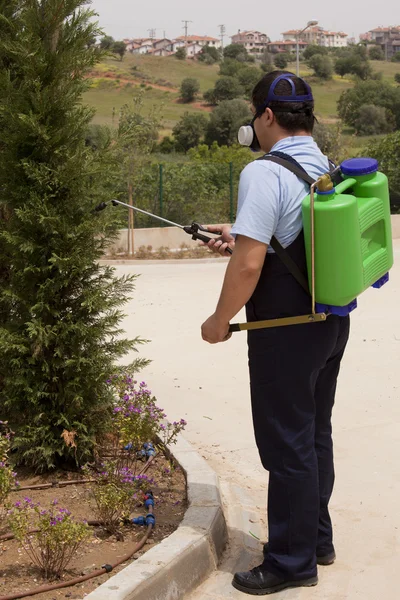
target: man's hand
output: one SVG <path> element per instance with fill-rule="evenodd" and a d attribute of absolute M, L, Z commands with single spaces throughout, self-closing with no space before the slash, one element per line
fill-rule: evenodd
<path fill-rule="evenodd" d="M 221 322 L 218 318 L 215 312 L 202 326 L 201 330 L 203 340 L 213 344 L 224 342 L 230 339 L 232 335 L 229 331 L 229 323 Z"/>
<path fill-rule="evenodd" d="M 213 238 L 208 244 L 201 242 L 199 243 L 204 246 L 207 245 L 213 252 L 218 253 L 226 257 L 231 255 L 225 250 L 229 247 L 232 251 L 235 246 L 235 239 L 230 233 L 231 229 L 231 225 L 226 224 L 224 225 L 208 225 L 207 228 L 210 233 L 215 233 L 222 232 L 221 236 L 217 238 Z"/>

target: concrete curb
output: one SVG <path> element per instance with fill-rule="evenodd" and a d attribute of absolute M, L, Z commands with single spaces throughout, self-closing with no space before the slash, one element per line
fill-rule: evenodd
<path fill-rule="evenodd" d="M 227 529 L 223 512 L 218 479 L 214 472 L 183 437 L 179 436 L 178 442 L 171 453 L 185 472 L 187 479 L 189 507 L 181 524 L 175 532 L 140 558 L 86 596 L 87 600 L 142 600 L 179 600 L 192 591 L 216 569 L 227 541 Z M 154 512 L 157 516 L 157 506 Z"/>

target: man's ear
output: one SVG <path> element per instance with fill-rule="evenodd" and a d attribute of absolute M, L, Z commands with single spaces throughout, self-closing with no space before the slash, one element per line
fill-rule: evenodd
<path fill-rule="evenodd" d="M 275 116 L 271 109 L 270 108 L 266 108 L 264 114 L 265 120 L 267 125 L 269 125 L 269 126 L 273 124 L 275 120 Z"/>

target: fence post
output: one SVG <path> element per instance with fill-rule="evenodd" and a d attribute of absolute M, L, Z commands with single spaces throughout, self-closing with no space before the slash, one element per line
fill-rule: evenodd
<path fill-rule="evenodd" d="M 233 162 L 229 162 L 230 170 L 230 223 L 233 223 L 234 219 L 234 196 L 233 175 Z"/>
<path fill-rule="evenodd" d="M 160 216 L 163 217 L 163 164 L 160 164 L 159 167 L 159 206 Z"/>

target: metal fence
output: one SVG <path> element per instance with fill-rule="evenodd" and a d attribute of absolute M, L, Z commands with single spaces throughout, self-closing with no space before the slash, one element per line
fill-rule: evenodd
<path fill-rule="evenodd" d="M 133 182 L 133 204 L 137 207 L 175 222 L 186 225 L 194 221 L 206 223 L 233 222 L 235 217 L 237 191 L 239 176 L 239 169 L 235 169 L 234 163 L 214 163 L 188 162 L 186 163 L 168 163 L 147 165 L 137 169 Z M 135 213 L 134 228 L 154 227 L 158 226 L 157 221 L 147 216 Z M 126 200 L 126 191 L 121 191 L 120 199 Z M 125 225 L 128 220 L 128 216 L 124 215 L 121 225 Z"/>

